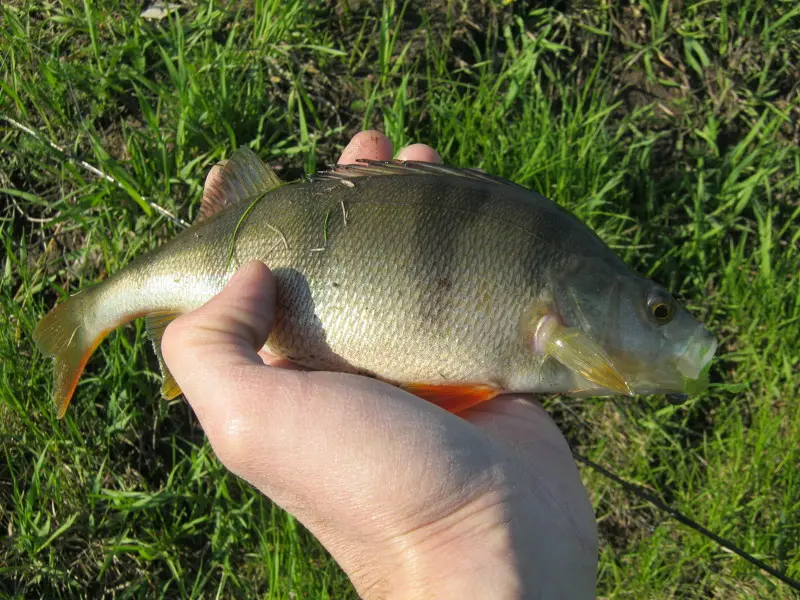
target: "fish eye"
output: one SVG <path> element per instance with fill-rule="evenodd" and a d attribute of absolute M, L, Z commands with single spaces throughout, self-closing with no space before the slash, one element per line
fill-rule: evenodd
<path fill-rule="evenodd" d="M 650 294 L 647 301 L 648 310 L 654 322 L 659 325 L 664 325 L 670 322 L 674 317 L 675 312 L 674 307 L 674 303 L 671 297 L 663 291 L 658 291 Z"/>

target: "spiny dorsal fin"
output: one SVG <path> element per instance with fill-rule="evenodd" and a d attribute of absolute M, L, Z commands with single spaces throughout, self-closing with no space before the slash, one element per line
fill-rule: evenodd
<path fill-rule="evenodd" d="M 336 165 L 329 171 L 319 172 L 312 176 L 311 180 L 332 180 L 345 181 L 361 177 L 414 175 L 425 174 L 443 176 L 451 176 L 517 187 L 522 187 L 508 180 L 488 174 L 481 170 L 472 168 L 460 168 L 434 163 L 419 161 L 404 161 L 396 160 L 384 161 L 360 160 L 357 164 Z"/>
<path fill-rule="evenodd" d="M 279 187 L 282 183 L 274 171 L 249 149 L 243 146 L 236 150 L 230 159 L 219 163 L 222 168 L 216 175 L 212 175 L 206 183 L 197 219 L 199 222 L 222 210 L 229 205 L 243 201 L 248 201 L 269 190 Z"/>
<path fill-rule="evenodd" d="M 165 363 L 161 349 L 161 341 L 166 327 L 175 319 L 179 316 L 177 313 L 163 312 L 155 312 L 146 316 L 146 332 L 148 337 L 151 341 L 156 355 L 158 359 L 163 381 L 162 382 L 161 393 L 164 398 L 168 400 L 172 400 L 182 393 L 180 388 Z"/>

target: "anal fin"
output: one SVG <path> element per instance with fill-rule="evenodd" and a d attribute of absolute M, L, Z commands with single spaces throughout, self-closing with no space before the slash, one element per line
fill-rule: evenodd
<path fill-rule="evenodd" d="M 169 312 L 155 312 L 146 316 L 146 329 L 147 335 L 153 344 L 153 348 L 158 360 L 163 380 L 161 390 L 162 397 L 170 401 L 183 393 L 165 363 L 161 348 L 161 341 L 166 327 L 180 314 Z"/>
<path fill-rule="evenodd" d="M 489 400 L 500 394 L 501 390 L 494 386 L 483 384 L 438 384 L 410 383 L 400 386 L 405 390 L 438 406 L 451 413 L 456 414 Z"/>

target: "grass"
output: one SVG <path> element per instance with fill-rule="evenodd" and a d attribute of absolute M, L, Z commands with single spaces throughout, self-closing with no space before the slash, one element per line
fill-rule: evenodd
<path fill-rule="evenodd" d="M 176 224 L 153 209 L 154 203 L 188 221 L 195 215 L 207 168 L 245 143 L 290 179 L 333 162 L 349 136 L 364 126 L 383 128 L 397 144 L 430 142 L 450 164 L 480 167 L 538 190 L 574 210 L 639 271 L 669 286 L 720 338 L 709 391 L 676 405 L 662 397 L 552 401 L 550 409 L 579 452 L 656 493 L 671 505 L 795 578 L 800 578 L 800 277 L 800 100 L 798 96 L 800 11 L 794 2 L 632 0 L 622 3 L 556 3 L 554 9 L 503 1 L 429 3 L 284 1 L 197 2 L 161 21 L 143 21 L 139 1 L 11 0 L 0 7 L 0 111 L 110 174 L 120 187 L 92 175 L 40 141 L 3 122 L 0 132 L 0 259 L 0 395 L 0 531 L 0 595 L 11 597 L 355 598 L 349 582 L 319 544 L 293 520 L 220 466 L 186 404 L 159 400 L 159 376 L 140 323 L 112 334 L 91 361 L 66 420 L 56 421 L 50 401 L 51 366 L 34 348 L 30 335 L 37 321 L 58 299 L 104 277 L 178 232 Z M 599 594 L 606 598 L 794 598 L 790 589 L 632 497 L 591 470 L 582 469 L 602 531 Z"/>

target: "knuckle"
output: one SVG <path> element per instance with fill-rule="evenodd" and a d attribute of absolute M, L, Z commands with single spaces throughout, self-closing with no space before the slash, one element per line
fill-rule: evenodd
<path fill-rule="evenodd" d="M 246 420 L 240 416 L 230 416 L 216 426 L 217 432 L 211 441 L 215 452 L 221 461 L 234 472 L 246 467 L 247 457 L 251 455 L 250 449 L 250 428 Z"/>
<path fill-rule="evenodd" d="M 208 432 L 214 450 L 220 460 L 230 469 L 234 471 L 239 471 L 246 468 L 254 453 L 253 420 L 251 416 L 237 408 L 236 403 L 226 403 L 226 408 L 213 426 L 212 432 Z"/>

